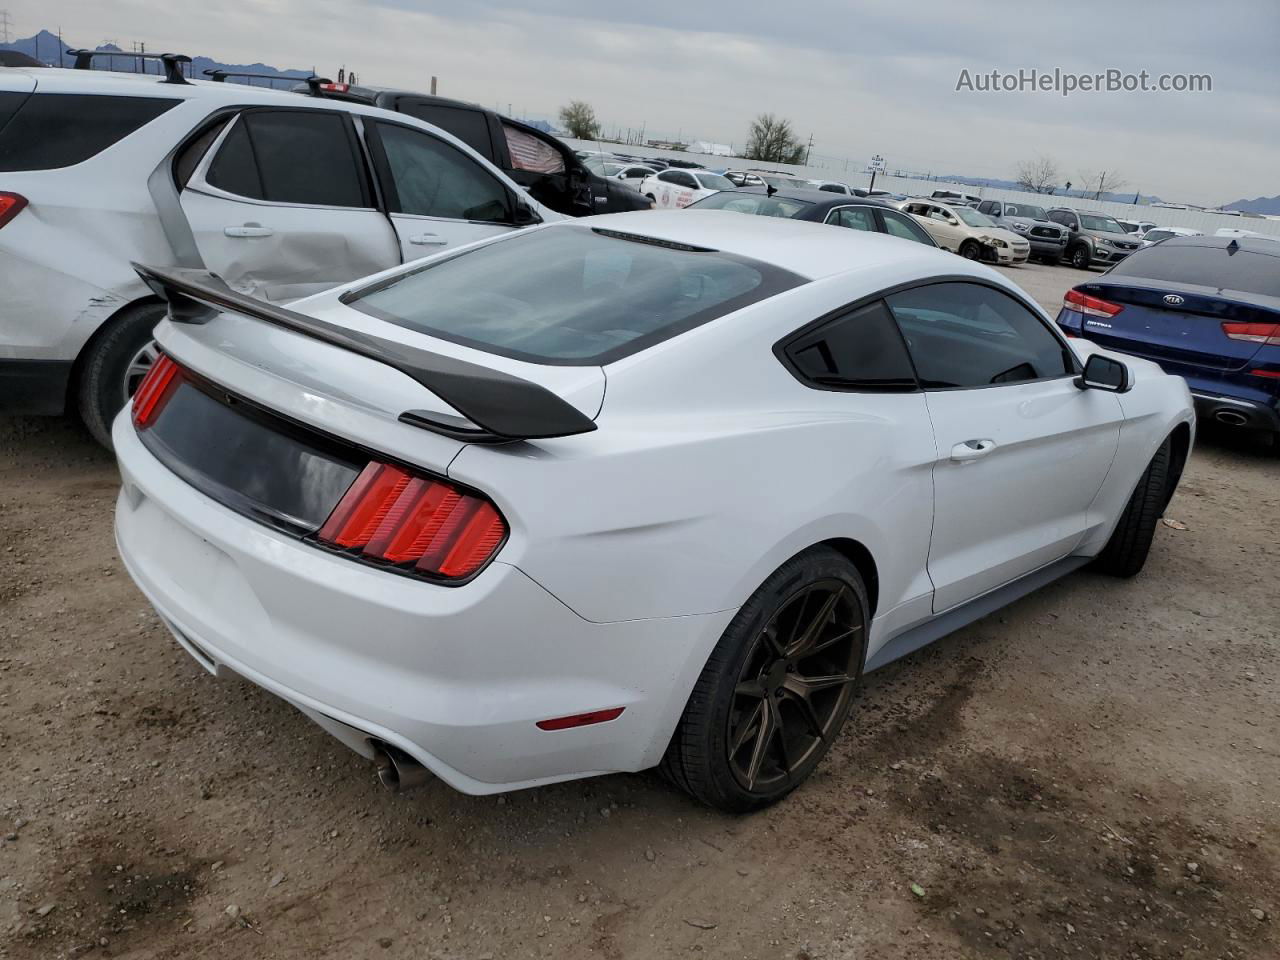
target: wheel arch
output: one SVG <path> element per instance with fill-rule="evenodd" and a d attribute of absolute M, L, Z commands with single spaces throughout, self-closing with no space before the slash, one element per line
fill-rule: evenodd
<path fill-rule="evenodd" d="M 879 582 L 879 573 L 874 557 L 869 549 L 860 541 L 847 537 L 837 537 L 822 541 L 814 545 L 829 547 L 844 556 L 857 570 L 866 589 L 869 609 L 868 620 L 874 619 L 878 604 Z"/>
<path fill-rule="evenodd" d="M 1167 507 L 1176 490 L 1190 453 L 1192 437 L 1190 424 L 1184 421 L 1177 424 L 1169 435 L 1169 439 L 1171 443 L 1170 464 L 1166 490 L 1162 510 Z"/>
<path fill-rule="evenodd" d="M 126 302 L 103 320 L 81 346 L 74 359 L 68 380 L 66 398 L 67 410 L 75 410 L 85 363 L 95 347 L 125 314 L 141 306 L 160 304 L 164 302 L 155 294 L 146 294 Z"/>

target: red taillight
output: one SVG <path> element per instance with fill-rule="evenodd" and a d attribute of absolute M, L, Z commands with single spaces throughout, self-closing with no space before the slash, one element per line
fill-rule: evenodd
<path fill-rule="evenodd" d="M 331 92 L 345 93 L 349 91 L 349 84 L 345 83 L 329 82 L 319 84 L 320 89 Z"/>
<path fill-rule="evenodd" d="M 1250 371 L 1251 375 L 1269 378 L 1280 378 L 1280 370 L 1270 370 L 1254 369 Z"/>
<path fill-rule="evenodd" d="M 1123 306 L 1100 299 L 1084 293 L 1077 289 L 1070 289 L 1064 297 L 1064 308 L 1073 310 L 1087 315 L 1107 317 L 1114 316 L 1123 310 Z"/>
<path fill-rule="evenodd" d="M 554 731 L 611 721 L 620 716 L 625 708 L 618 707 L 544 720 L 535 723 L 538 728 L 548 731 Z"/>
<path fill-rule="evenodd" d="M 181 367 L 166 355 L 161 354 L 141 382 L 132 399 L 132 418 L 136 427 L 140 429 L 151 425 L 167 400 L 180 381 Z"/>
<path fill-rule="evenodd" d="M 20 213 L 28 204 L 27 199 L 19 194 L 8 192 L 0 192 L 0 227 L 4 226 Z"/>
<path fill-rule="evenodd" d="M 1221 327 L 1225 335 L 1230 339 L 1255 343 L 1261 345 L 1280 346 L 1280 324 L 1261 322 L 1224 322 Z"/>
<path fill-rule="evenodd" d="M 412 571 L 436 578 L 463 579 L 483 567 L 507 536 L 507 525 L 494 506 L 485 500 L 458 489 L 444 481 L 417 476 L 399 467 L 375 461 L 367 464 L 316 535 L 320 542 L 348 549 L 359 549 L 362 557 L 412 567 Z"/>

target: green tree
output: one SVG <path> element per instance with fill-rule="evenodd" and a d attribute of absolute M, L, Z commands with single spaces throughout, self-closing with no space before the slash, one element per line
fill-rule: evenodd
<path fill-rule="evenodd" d="M 597 136 L 598 124 L 593 109 L 586 101 L 575 100 L 560 109 L 559 116 L 561 124 L 573 138 L 588 140 L 593 139 Z"/>
<path fill-rule="evenodd" d="M 776 118 L 772 113 L 760 114 L 752 123 L 744 155 L 748 159 L 782 163 L 799 164 L 804 160 L 805 149 L 794 133 L 788 120 Z"/>

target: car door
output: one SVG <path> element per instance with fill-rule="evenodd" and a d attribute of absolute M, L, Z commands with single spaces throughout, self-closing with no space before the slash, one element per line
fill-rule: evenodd
<path fill-rule="evenodd" d="M 975 281 L 926 283 L 891 294 L 886 299 L 906 341 L 927 402 L 937 449 L 934 473 L 935 511 L 928 566 L 935 590 L 933 609 L 938 613 L 1069 554 L 1082 539 L 1106 521 L 1090 509 L 1115 456 L 1123 414 L 1118 398 L 1109 392 L 1077 388 L 1075 355 L 1044 318 L 1007 292 Z"/>
<path fill-rule="evenodd" d="M 957 218 L 948 209 L 935 205 L 930 205 L 925 224 L 939 245 L 953 251 L 958 251 L 961 245 L 967 238 L 967 234 Z"/>
<path fill-rule="evenodd" d="M 234 288 L 270 300 L 296 299 L 401 263 L 395 232 L 377 207 L 352 121 L 345 111 L 283 108 L 247 109 L 205 132 L 217 131 L 215 141 L 188 178 L 179 198 L 204 264 Z"/>
<path fill-rule="evenodd" d="M 429 132 L 395 122 L 365 117 L 363 121 L 385 204 L 405 262 L 516 228 L 522 208 L 511 190 L 472 156 Z"/>
<path fill-rule="evenodd" d="M 918 223 L 915 219 L 895 210 L 885 209 L 880 209 L 876 211 L 881 231 L 887 234 L 920 243 L 932 247 L 938 247 L 933 239 Z"/>
<path fill-rule="evenodd" d="M 904 208 L 929 235 L 938 246 L 946 246 L 942 231 L 943 223 L 936 218 L 930 216 L 930 211 L 938 209 L 931 204 L 925 203 L 911 203 Z"/>

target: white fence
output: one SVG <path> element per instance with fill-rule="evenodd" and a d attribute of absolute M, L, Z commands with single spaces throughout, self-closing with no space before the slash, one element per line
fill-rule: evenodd
<path fill-rule="evenodd" d="M 1222 227 L 1247 230 L 1280 238 L 1280 220 L 1257 217 L 1233 216 L 1194 210 L 1183 210 L 1086 199 L 1077 197 L 1056 197 L 988 187 L 978 187 L 939 180 L 918 180 L 877 174 L 875 187 L 915 196 L 928 196 L 935 190 L 952 190 L 983 198 L 1032 203 L 1046 207 L 1061 205 L 1109 214 L 1119 219 L 1148 221 L 1163 226 L 1187 227 L 1209 234 Z M 767 169 L 802 178 L 836 180 L 863 187 L 869 184 L 869 174 L 844 172 L 838 168 L 776 164 L 664 150 L 643 146 L 588 142 L 565 138 L 575 149 L 608 151 L 614 148 L 629 155 L 666 157 L 687 159 L 711 168 L 729 167 Z"/>

